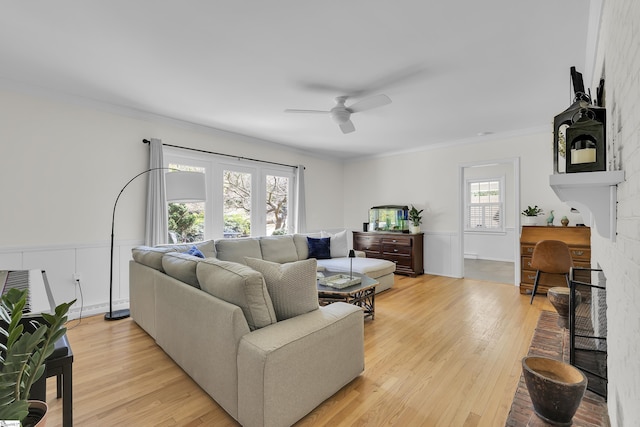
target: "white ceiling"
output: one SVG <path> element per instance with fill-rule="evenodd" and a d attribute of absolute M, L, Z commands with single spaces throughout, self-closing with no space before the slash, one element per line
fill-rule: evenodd
<path fill-rule="evenodd" d="M 479 133 L 508 134 L 536 128 L 549 128 L 553 117 L 571 104 L 569 70 L 572 65 L 584 73 L 586 85 L 592 71 L 589 56 L 589 0 L 456 0 L 442 1 L 413 0 L 237 1 L 79 0 L 35 1 L 3 1 L 0 16 L 0 78 L 5 84 L 27 86 L 123 108 L 142 111 L 254 137 L 326 155 L 344 158 L 417 149 L 430 145 L 477 139 Z M 328 115 L 285 114 L 287 108 L 329 110 L 337 95 L 358 94 L 346 106 L 366 94 L 388 94 L 393 104 L 352 115 L 357 132 L 344 135 Z"/>

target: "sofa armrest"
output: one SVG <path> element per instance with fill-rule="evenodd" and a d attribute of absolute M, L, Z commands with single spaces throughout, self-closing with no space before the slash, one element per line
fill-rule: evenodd
<path fill-rule="evenodd" d="M 237 349 L 242 336 L 250 332 L 241 308 L 217 298 L 201 290 L 166 275 L 156 277 L 156 343 L 221 406 L 232 416 L 237 419 Z"/>
<path fill-rule="evenodd" d="M 238 353 L 238 421 L 244 426 L 288 426 L 294 423 L 355 378 L 364 371 L 364 326 L 362 309 L 346 303 L 338 302 L 299 316 L 276 323 L 244 335 L 240 342 Z"/>

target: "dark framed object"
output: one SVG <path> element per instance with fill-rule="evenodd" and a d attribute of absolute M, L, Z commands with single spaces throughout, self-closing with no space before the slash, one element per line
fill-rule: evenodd
<path fill-rule="evenodd" d="M 580 172 L 606 171 L 606 148 L 604 123 L 596 119 L 596 109 L 589 108 L 582 109 L 577 113 L 581 117 L 566 129 L 565 139 L 566 147 L 565 151 L 566 167 L 566 173 Z"/>
<path fill-rule="evenodd" d="M 564 173 L 602 171 L 606 171 L 606 108 L 592 105 L 590 97 L 585 91 L 581 73 L 576 71 L 575 67 L 571 67 L 571 78 L 575 95 L 574 103 L 564 111 L 554 117 L 554 173 Z M 604 85 L 602 80 L 601 85 L 598 89 L 598 103 L 604 103 Z M 559 159 L 564 157 L 564 161 Z"/>

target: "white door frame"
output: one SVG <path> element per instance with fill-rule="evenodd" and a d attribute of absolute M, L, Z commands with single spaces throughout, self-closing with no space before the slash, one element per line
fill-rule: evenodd
<path fill-rule="evenodd" d="M 519 287 L 521 271 L 519 246 L 520 226 L 520 157 L 493 160 L 487 160 L 462 163 L 458 165 L 459 197 L 459 207 L 458 211 L 459 215 L 458 234 L 458 260 L 460 264 L 460 277 L 464 277 L 464 227 L 465 217 L 464 213 L 465 205 L 464 201 L 465 193 L 465 189 L 464 172 L 465 168 L 494 164 L 511 164 L 513 168 L 514 186 L 514 198 L 513 206 L 505 206 L 505 211 L 511 209 L 515 218 L 514 247 L 514 285 Z"/>

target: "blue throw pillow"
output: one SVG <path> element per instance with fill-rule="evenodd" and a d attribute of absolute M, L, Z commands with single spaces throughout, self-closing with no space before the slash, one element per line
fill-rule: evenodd
<path fill-rule="evenodd" d="M 317 238 L 307 237 L 309 253 L 308 258 L 323 259 L 331 259 L 330 248 L 330 238 Z"/>
<path fill-rule="evenodd" d="M 187 253 L 187 254 L 201 258 L 205 258 L 204 254 L 194 245 Z"/>

